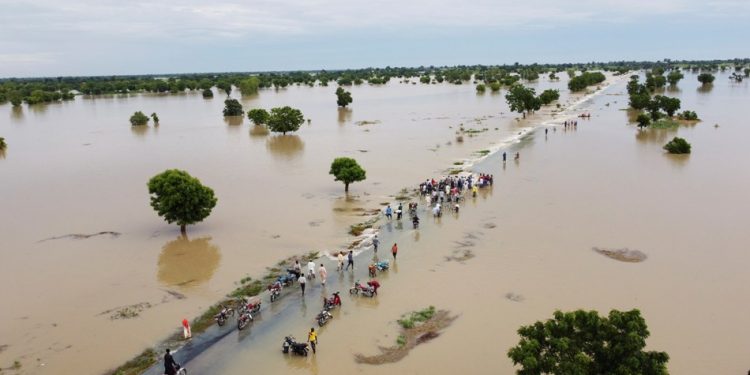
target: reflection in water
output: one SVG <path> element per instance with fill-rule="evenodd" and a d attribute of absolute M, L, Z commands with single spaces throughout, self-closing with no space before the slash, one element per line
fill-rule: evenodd
<path fill-rule="evenodd" d="M 710 93 L 713 88 L 713 84 L 706 84 L 702 85 L 697 88 L 697 92 L 703 94 Z"/>
<path fill-rule="evenodd" d="M 22 119 L 23 117 L 23 110 L 21 106 L 13 106 L 11 110 L 11 118 L 14 119 Z"/>
<path fill-rule="evenodd" d="M 267 148 L 273 156 L 277 156 L 286 159 L 293 159 L 301 154 L 304 149 L 304 143 L 298 135 L 277 135 L 268 138 L 266 144 Z"/>
<path fill-rule="evenodd" d="M 227 125 L 235 126 L 242 125 L 244 117 L 245 116 L 226 116 L 225 115 L 224 120 Z"/>
<path fill-rule="evenodd" d="M 262 125 L 253 125 L 250 129 L 249 133 L 251 137 L 252 138 L 266 137 L 270 133 L 267 127 Z"/>
<path fill-rule="evenodd" d="M 150 129 L 150 127 L 146 125 L 138 125 L 136 126 L 131 126 L 131 132 L 135 135 L 139 137 L 144 137 L 146 133 L 148 133 Z"/>
<path fill-rule="evenodd" d="M 181 236 L 164 245 L 158 261 L 158 270 L 157 279 L 162 283 L 168 285 L 188 288 L 204 283 L 210 280 L 218 266 L 221 258 L 219 247 L 210 243 L 212 237 L 203 237 L 191 240 L 185 236 Z"/>
<path fill-rule="evenodd" d="M 672 164 L 678 167 L 682 167 L 685 166 L 689 159 L 689 154 L 685 154 L 681 155 L 670 154 L 665 152 L 664 154 L 666 158 L 670 160 Z"/>
<path fill-rule="evenodd" d="M 50 103 L 42 103 L 40 104 L 28 105 L 29 110 L 34 113 L 37 114 L 42 114 L 46 113 L 49 105 L 53 105 Z"/>
<path fill-rule="evenodd" d="M 676 133 L 676 129 L 648 129 L 644 130 L 640 130 L 636 132 L 636 137 L 637 141 L 644 143 L 656 143 L 663 144 Z"/>
<path fill-rule="evenodd" d="M 349 108 L 343 108 L 339 107 L 338 110 L 338 121 L 339 123 L 343 123 L 347 122 L 351 120 L 352 110 Z"/>
<path fill-rule="evenodd" d="M 6 157 L 6 150 L 4 149 L 0 149 L 0 159 L 5 159 Z"/>

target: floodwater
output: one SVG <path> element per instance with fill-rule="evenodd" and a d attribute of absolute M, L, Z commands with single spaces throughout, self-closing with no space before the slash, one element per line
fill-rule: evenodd
<path fill-rule="evenodd" d="M 8 347 L 0 355 L 3 367 L 19 358 L 29 373 L 99 372 L 118 364 L 176 330 L 183 316 L 193 316 L 225 293 L 245 274 L 256 275 L 282 257 L 312 250 L 332 250 L 350 241 L 345 228 L 364 219 L 356 208 L 377 208 L 399 190 L 434 176 L 483 148 L 521 152 L 521 160 L 503 165 L 496 153 L 473 166 L 475 171 L 495 174 L 496 186 L 467 201 L 458 217 L 446 215 L 437 223 L 423 213 L 423 226 L 416 232 L 407 223 L 381 223 L 382 259 L 395 240 L 400 246 L 399 260 L 382 279 L 381 295 L 374 299 L 344 297 L 344 306 L 320 334 L 319 353 L 306 359 L 281 357 L 281 339 L 289 332 L 302 339 L 320 308 L 320 287 L 315 284 L 303 304 L 296 290 L 263 311 L 259 321 L 243 334 L 232 333 L 188 365 L 192 373 L 282 372 L 317 373 L 448 373 L 465 370 L 470 363 L 475 373 L 510 373 L 514 367 L 504 353 L 518 341 L 517 327 L 550 317 L 555 309 L 640 309 L 650 327 L 649 349 L 668 351 L 672 373 L 742 373 L 750 367 L 745 355 L 750 342 L 748 261 L 745 213 L 750 209 L 750 159 L 742 142 L 750 133 L 739 113 L 750 94 L 746 83 L 733 84 L 720 74 L 710 91 L 699 90 L 695 76 L 689 73 L 672 94 L 683 99 L 683 109 L 696 110 L 704 122 L 672 131 L 641 133 L 628 123 L 623 80 L 580 108 L 592 112 L 592 120 L 579 120 L 578 130 L 536 130 L 518 143 L 501 143 L 536 121 L 517 123 L 508 112 L 502 95 L 476 95 L 472 86 L 391 84 L 384 87 L 353 87 L 353 109 L 337 110 L 332 88 L 294 87 L 243 99 L 245 106 L 298 106 L 312 121 L 293 136 L 272 136 L 246 123 L 232 126 L 220 118 L 221 100 L 204 101 L 199 95 L 97 98 L 17 111 L 0 106 L 0 132 L 10 145 L 0 165 L 0 205 L 4 207 L 0 272 L 3 301 L 0 335 Z M 215 189 L 220 202 L 206 222 L 189 228 L 189 239 L 180 239 L 178 229 L 162 222 L 149 207 L 145 185 L 149 176 L 172 167 L 185 169 Z M 403 313 L 432 305 L 460 316 L 441 336 L 413 350 L 403 361 L 378 367 L 354 363 L 353 353 L 376 354 L 378 345 L 392 346 L 397 335 L 395 320 Z M 352 184 L 349 198 L 327 173 L 330 160 L 341 155 L 355 157 L 368 170 L 368 181 Z M 371 252 L 362 252 L 355 261 L 359 267 L 354 274 L 336 275 L 334 263 L 325 260 L 332 281 L 326 292 L 345 289 L 363 273 Z M 649 257 L 642 263 L 622 263 L 592 252 L 593 247 L 637 249 Z M 161 125 L 132 133 L 126 118 L 135 110 L 160 113 Z M 143 302 L 153 305 L 134 320 L 112 320 L 102 311 Z M 681 157 L 666 156 L 660 146 L 676 134 L 693 143 L 693 154 Z M 107 230 L 122 232 L 122 236 L 37 241 L 70 233 L 93 233 Z M 454 133 L 459 124 L 488 131 L 457 144 Z M 462 261 L 445 259 L 468 249 L 476 257 Z M 558 83 L 539 82 L 538 87 L 565 87 L 565 79 Z M 358 126 L 358 120 L 380 123 Z M 187 296 L 179 300 L 169 290 Z"/>

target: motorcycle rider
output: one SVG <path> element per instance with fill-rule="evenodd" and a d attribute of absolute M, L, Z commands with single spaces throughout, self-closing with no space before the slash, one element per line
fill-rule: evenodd
<path fill-rule="evenodd" d="M 170 352 L 169 348 L 166 349 L 166 353 L 164 356 L 164 360 L 165 374 L 168 375 L 174 375 L 176 374 L 178 365 L 173 358 Z"/>
<path fill-rule="evenodd" d="M 373 279 L 369 281 L 368 280 L 367 285 L 370 286 L 373 290 L 373 294 L 376 295 L 377 295 L 377 291 L 380 286 L 379 282 L 377 280 Z"/>
<path fill-rule="evenodd" d="M 413 226 L 415 229 L 417 228 L 419 224 L 419 220 L 418 216 L 414 215 L 412 219 L 413 225 Z"/>

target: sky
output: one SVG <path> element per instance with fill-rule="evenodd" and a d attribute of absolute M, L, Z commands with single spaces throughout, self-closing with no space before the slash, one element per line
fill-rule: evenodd
<path fill-rule="evenodd" d="M 147 74 L 205 72 L 338 69 L 395 66 L 584 62 L 592 61 L 741 58 L 750 57 L 750 0 L 322 0 L 0 0 L 0 77 Z"/>

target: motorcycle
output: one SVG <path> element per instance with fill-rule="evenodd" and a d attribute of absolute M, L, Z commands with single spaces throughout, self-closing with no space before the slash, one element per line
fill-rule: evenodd
<path fill-rule="evenodd" d="M 415 215 L 412 220 L 413 226 L 414 229 L 418 229 L 419 224 L 419 220 L 418 216 Z"/>
<path fill-rule="evenodd" d="M 282 352 L 286 354 L 290 352 L 290 348 L 292 353 L 303 356 L 308 356 L 308 344 L 303 342 L 296 342 L 295 337 L 291 336 L 286 336 L 282 345 Z"/>
<path fill-rule="evenodd" d="M 341 306 L 341 299 L 339 295 L 339 292 L 335 292 L 332 297 L 328 298 L 329 299 L 324 299 L 324 310 L 330 310 L 335 307 L 337 306 Z"/>
<path fill-rule="evenodd" d="M 261 305 L 261 300 L 256 297 L 251 299 L 247 299 L 243 304 L 238 321 L 238 330 L 242 330 L 254 319 L 252 314 L 260 311 Z"/>
<path fill-rule="evenodd" d="M 321 327 L 326 324 L 329 320 L 333 318 L 332 314 L 326 309 L 324 309 L 316 316 L 316 320 Z"/>
<path fill-rule="evenodd" d="M 389 269 L 389 262 L 387 261 L 379 261 L 381 262 L 376 262 L 375 265 L 377 269 L 379 272 L 386 271 Z"/>
<path fill-rule="evenodd" d="M 270 294 L 270 301 L 273 302 L 280 297 L 281 292 L 282 288 L 282 284 L 280 282 L 276 282 L 276 283 L 269 285 L 267 288 Z"/>
<path fill-rule="evenodd" d="M 222 305 L 222 308 L 220 312 L 214 316 L 214 320 L 216 321 L 219 326 L 223 326 L 225 324 L 229 317 L 234 316 L 234 309 L 230 307 L 226 307 Z"/>
<path fill-rule="evenodd" d="M 357 294 L 357 296 L 360 292 L 365 296 L 369 297 L 373 297 L 376 293 L 376 287 L 371 285 L 372 281 L 366 285 L 362 284 L 358 281 L 356 281 L 353 287 L 349 289 L 350 294 Z"/>
<path fill-rule="evenodd" d="M 289 286 L 293 284 L 298 278 L 298 275 L 295 279 L 295 274 L 290 272 L 289 274 L 279 276 L 276 281 L 280 282 L 284 287 Z"/>

